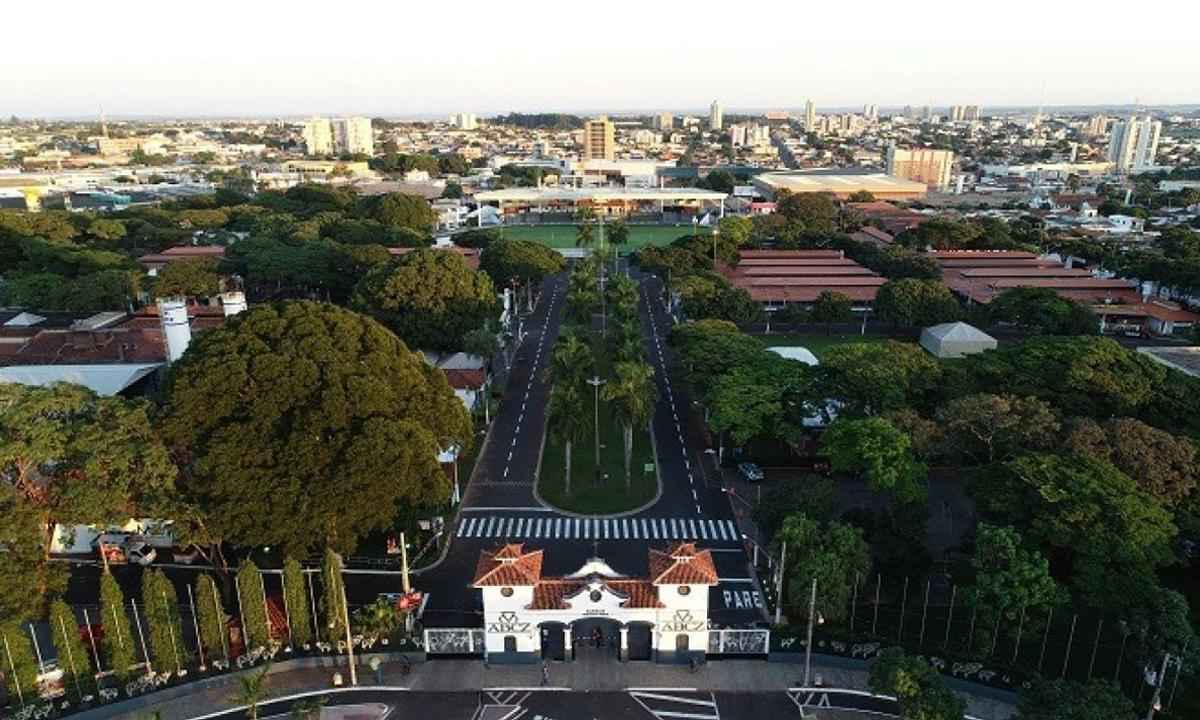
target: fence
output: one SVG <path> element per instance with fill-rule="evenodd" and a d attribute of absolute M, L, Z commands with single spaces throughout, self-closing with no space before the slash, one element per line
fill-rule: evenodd
<path fill-rule="evenodd" d="M 463 655 L 470 655 L 483 654 L 485 647 L 484 629 L 480 628 L 425 628 L 424 633 L 424 645 L 426 653 L 430 655 L 448 654 Z"/>
<path fill-rule="evenodd" d="M 709 635 L 707 653 L 712 654 L 745 655 L 766 655 L 770 649 L 770 630 L 762 629 L 723 629 L 710 631 Z"/>
<path fill-rule="evenodd" d="M 1085 682 L 1095 677 L 1116 682 L 1130 698 L 1146 701 L 1154 689 L 1146 682 L 1147 669 L 1157 669 L 1161 659 L 1124 625 L 1096 609 L 1076 607 L 1039 608 L 1012 613 L 998 612 L 977 603 L 974 587 L 954 585 L 943 576 L 923 578 L 885 578 L 878 573 L 851 586 L 848 612 L 841 622 L 815 625 L 814 651 L 868 659 L 885 647 L 901 646 L 911 653 L 926 656 L 940 672 L 1013 690 L 1034 677 Z M 792 626 L 776 631 L 771 638 L 772 652 L 804 651 L 807 626 Z M 1186 668 L 1174 664 L 1164 683 L 1164 705 L 1169 707 L 1174 690 Z"/>

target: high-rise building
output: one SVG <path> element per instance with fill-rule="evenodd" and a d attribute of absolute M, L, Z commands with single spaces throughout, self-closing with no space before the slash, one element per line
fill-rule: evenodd
<path fill-rule="evenodd" d="M 730 135 L 731 145 L 735 147 L 739 147 L 747 144 L 747 127 L 743 124 L 736 124 L 731 126 L 730 131 Z"/>
<path fill-rule="evenodd" d="M 879 114 L 879 109 L 877 104 L 872 103 L 864 106 L 864 111 L 863 113 L 867 121 L 870 122 L 878 120 Z"/>
<path fill-rule="evenodd" d="M 672 113 L 662 112 L 654 116 L 654 127 L 659 130 L 669 130 L 673 128 L 674 120 Z"/>
<path fill-rule="evenodd" d="M 982 118 L 981 106 L 977 105 L 969 105 L 964 107 L 963 120 L 973 122 L 978 121 Z"/>
<path fill-rule="evenodd" d="M 960 105 L 954 105 L 949 108 L 949 120 L 952 122 L 958 122 L 964 120 L 964 107 Z"/>
<path fill-rule="evenodd" d="M 952 151 L 917 148 L 918 149 L 903 149 L 890 145 L 887 152 L 887 173 L 891 176 L 911 181 L 924 183 L 932 189 L 943 189 L 949 185 L 954 156 Z"/>
<path fill-rule="evenodd" d="M 331 124 L 327 118 L 313 117 L 306 122 L 302 134 L 305 145 L 306 155 L 317 156 L 329 155 L 333 153 L 333 138 Z"/>
<path fill-rule="evenodd" d="M 361 154 L 369 156 L 373 155 L 373 140 L 371 119 L 365 117 L 358 116 L 334 119 L 331 124 L 333 136 L 334 153 L 339 154 Z"/>
<path fill-rule="evenodd" d="M 1091 137 L 1100 137 L 1106 134 L 1108 119 L 1105 115 L 1096 115 L 1089 118 L 1085 130 L 1086 134 Z"/>
<path fill-rule="evenodd" d="M 816 131 L 816 111 L 814 102 L 811 99 L 806 102 L 805 109 L 805 129 L 810 132 Z"/>
<path fill-rule="evenodd" d="M 931 106 L 927 105 L 922 108 L 922 114 L 921 116 L 924 121 L 932 121 L 933 117 L 933 111 Z"/>
<path fill-rule="evenodd" d="M 584 128 L 584 147 L 582 160 L 613 160 L 615 156 L 615 130 L 614 125 L 605 115 L 586 121 Z"/>
<path fill-rule="evenodd" d="M 713 131 L 720 131 L 723 127 L 723 114 L 721 105 L 717 100 L 713 100 L 710 106 L 709 121 L 709 129 Z"/>
<path fill-rule="evenodd" d="M 453 113 L 449 115 L 449 124 L 453 127 L 464 130 L 474 130 L 478 128 L 477 118 L 474 113 Z"/>
<path fill-rule="evenodd" d="M 1162 123 L 1148 115 L 1141 119 L 1136 116 L 1130 116 L 1127 121 L 1114 123 L 1110 133 L 1108 156 L 1109 161 L 1113 162 L 1115 171 L 1120 174 L 1140 171 L 1153 166 L 1161 133 Z"/>

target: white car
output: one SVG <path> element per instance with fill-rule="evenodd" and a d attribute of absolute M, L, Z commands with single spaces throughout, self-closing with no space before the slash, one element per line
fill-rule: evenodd
<path fill-rule="evenodd" d="M 157 552 L 155 548 L 151 547 L 148 543 L 137 541 L 129 544 L 123 549 L 128 562 L 144 566 L 152 564 L 157 558 Z"/>

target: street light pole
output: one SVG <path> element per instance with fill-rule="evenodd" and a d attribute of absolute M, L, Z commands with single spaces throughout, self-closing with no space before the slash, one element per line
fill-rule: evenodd
<path fill-rule="evenodd" d="M 595 463 L 597 471 L 599 471 L 600 465 L 600 452 L 598 414 L 598 396 L 600 386 L 607 382 L 597 375 L 585 382 L 594 387 L 594 429 L 595 451 Z"/>
<path fill-rule="evenodd" d="M 809 687 L 811 668 L 811 659 L 814 630 L 815 616 L 816 614 L 815 609 L 817 586 L 817 580 L 815 576 L 812 581 L 807 634 L 804 680 L 804 687 Z"/>
<path fill-rule="evenodd" d="M 781 624 L 783 580 L 786 557 L 786 541 L 782 542 L 780 564 L 776 582 L 776 594 L 775 625 Z"/>
<path fill-rule="evenodd" d="M 345 561 L 339 553 L 337 557 L 339 570 L 341 590 L 342 619 L 345 627 L 345 638 L 350 679 L 352 686 L 358 686 L 357 675 L 354 657 L 353 644 L 347 598 L 345 588 L 344 577 Z"/>
<path fill-rule="evenodd" d="M 1169 663 L 1173 656 L 1165 651 L 1162 665 L 1157 677 L 1155 679 L 1155 691 L 1151 699 L 1150 705 L 1147 712 L 1146 720 L 1153 720 L 1155 712 L 1161 709 L 1161 693 L 1162 689 L 1165 684 L 1165 677 Z"/>

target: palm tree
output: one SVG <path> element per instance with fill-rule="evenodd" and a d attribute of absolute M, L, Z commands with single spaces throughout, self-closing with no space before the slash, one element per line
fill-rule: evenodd
<path fill-rule="evenodd" d="M 233 702 L 246 706 L 246 710 L 250 720 L 258 720 L 258 707 L 268 696 L 265 680 L 269 672 L 271 665 L 269 661 L 257 671 L 240 675 L 237 679 L 239 684 L 231 698 Z"/>
<path fill-rule="evenodd" d="M 388 638 L 402 626 L 402 617 L 395 605 L 384 598 L 378 598 L 375 602 L 365 606 L 355 613 L 354 618 L 356 629 L 365 636 L 376 640 Z"/>
<path fill-rule="evenodd" d="M 564 445 L 565 479 L 565 494 L 571 495 L 572 450 L 574 442 L 580 439 L 588 428 L 590 416 L 584 409 L 581 396 L 578 387 L 568 384 L 557 383 L 550 392 L 546 408 L 548 425 L 552 436 Z"/>
<path fill-rule="evenodd" d="M 610 339 L 612 356 L 616 362 L 629 361 L 640 361 L 644 357 L 641 333 L 638 325 L 634 321 L 627 320 L 618 322 L 614 325 Z"/>
<path fill-rule="evenodd" d="M 589 248 L 595 243 L 595 236 L 593 226 L 589 223 L 585 223 L 578 226 L 576 236 L 575 243 L 576 247 Z"/>
<path fill-rule="evenodd" d="M 623 426 L 624 436 L 624 460 L 627 488 L 631 486 L 631 470 L 634 428 L 644 426 L 649 420 L 658 397 L 657 389 L 654 383 L 654 369 L 646 363 L 639 361 L 618 362 L 614 367 L 616 378 L 608 382 L 604 389 L 604 396 L 607 401 L 612 402 L 618 419 Z"/>
<path fill-rule="evenodd" d="M 622 275 L 613 275 L 606 291 L 608 301 L 612 307 L 611 314 L 617 318 L 627 320 L 636 319 L 639 297 L 637 282 Z"/>
<path fill-rule="evenodd" d="M 574 332 L 565 332 L 559 337 L 551 353 L 549 368 L 550 378 L 555 386 L 568 386 L 578 390 L 582 387 L 584 380 L 593 373 L 594 361 L 591 347 Z"/>

